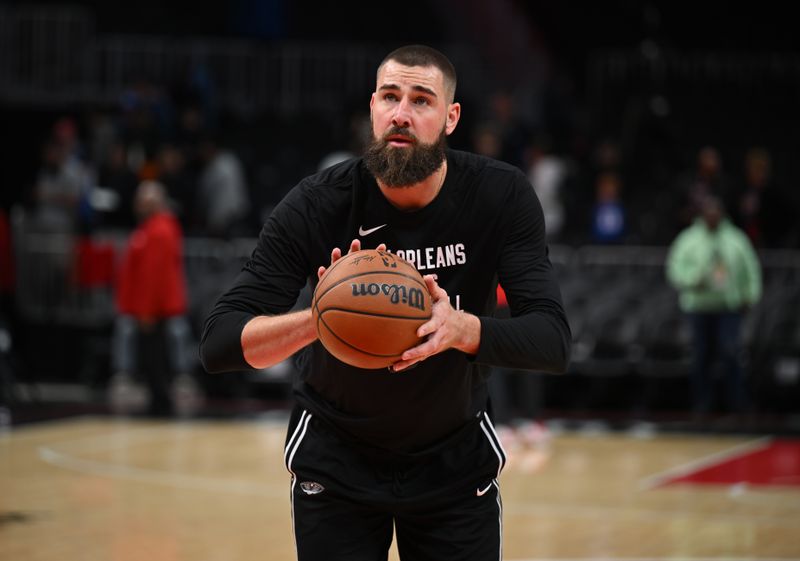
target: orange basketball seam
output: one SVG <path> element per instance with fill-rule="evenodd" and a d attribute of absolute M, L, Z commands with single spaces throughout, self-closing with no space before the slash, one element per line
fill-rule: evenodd
<path fill-rule="evenodd" d="M 398 357 L 402 355 L 402 353 L 381 354 L 373 353 L 358 347 L 340 337 L 323 318 L 324 313 L 328 311 L 344 311 L 350 313 L 394 319 L 417 321 L 427 320 L 429 318 L 417 318 L 401 316 L 393 316 L 384 314 L 372 313 L 365 313 L 344 308 L 329 308 L 317 314 L 317 332 L 320 333 L 319 324 L 322 323 L 329 334 L 346 346 L 365 355 L 379 358 Z M 320 336 L 320 342 L 325 346 Z"/>
<path fill-rule="evenodd" d="M 402 353 L 381 354 L 371 352 L 358 347 L 351 343 L 343 339 L 333 331 L 323 319 L 319 316 L 318 324 L 320 320 L 330 334 L 344 345 L 367 356 L 379 358 L 398 357 L 402 355 Z M 332 353 L 331 354 L 339 360 L 342 361 Z M 397 318 L 400 319 L 412 319 L 410 318 Z"/>
<path fill-rule="evenodd" d="M 355 309 L 340 307 L 331 307 L 323 310 L 319 315 L 320 317 L 330 311 L 339 311 L 368 316 L 373 317 L 393 319 L 420 320 L 426 320 L 430 319 L 431 315 L 419 317 L 396 315 L 389 314 L 372 311 L 364 311 Z"/>

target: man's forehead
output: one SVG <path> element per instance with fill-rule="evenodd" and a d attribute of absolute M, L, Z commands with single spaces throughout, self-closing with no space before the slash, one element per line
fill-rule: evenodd
<path fill-rule="evenodd" d="M 406 87 L 410 87 L 421 86 L 440 94 L 444 91 L 444 78 L 442 73 L 436 66 L 409 66 L 403 65 L 395 61 L 391 60 L 380 68 L 377 78 L 377 84 L 378 88 L 389 86 Z"/>

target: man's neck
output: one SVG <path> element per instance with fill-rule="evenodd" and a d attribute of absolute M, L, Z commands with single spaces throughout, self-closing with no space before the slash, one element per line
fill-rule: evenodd
<path fill-rule="evenodd" d="M 443 185 L 447 172 L 447 160 L 444 160 L 441 166 L 429 176 L 422 181 L 413 185 L 398 187 L 388 187 L 379 180 L 377 180 L 378 185 L 382 193 L 391 204 L 400 210 L 411 211 L 423 208 L 432 202 L 439 193 Z"/>

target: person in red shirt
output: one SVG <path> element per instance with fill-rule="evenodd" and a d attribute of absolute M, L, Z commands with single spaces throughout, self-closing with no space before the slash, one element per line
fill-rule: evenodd
<path fill-rule="evenodd" d="M 164 188 L 158 182 L 146 181 L 139 185 L 134 199 L 135 211 L 141 222 L 131 235 L 121 266 L 116 295 L 116 304 L 120 313 L 132 316 L 145 327 L 151 326 L 159 320 L 184 314 L 187 308 L 186 289 L 183 265 L 183 234 L 179 222 L 170 210 Z"/>
<path fill-rule="evenodd" d="M 165 189 L 159 182 L 145 180 L 137 188 L 134 199 L 134 208 L 140 223 L 131 235 L 122 259 L 116 285 L 116 305 L 118 316 L 115 326 L 113 359 L 116 377 L 112 382 L 112 392 L 119 392 L 137 373 L 144 377 L 150 393 L 149 410 L 151 414 L 170 415 L 173 411 L 171 389 L 174 376 L 188 374 L 187 349 L 190 329 L 186 317 L 187 306 L 186 283 L 183 261 L 183 233 L 178 220 L 171 211 Z M 115 401 L 112 393 L 112 405 L 123 405 Z"/>

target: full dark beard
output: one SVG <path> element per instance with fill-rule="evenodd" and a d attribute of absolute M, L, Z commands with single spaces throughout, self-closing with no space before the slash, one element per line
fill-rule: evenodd
<path fill-rule="evenodd" d="M 414 185 L 422 181 L 435 172 L 441 165 L 445 158 L 446 142 L 446 134 L 443 129 L 437 140 L 431 144 L 420 143 L 405 129 L 393 128 L 381 139 L 373 138 L 364 153 L 364 161 L 367 168 L 375 177 L 388 187 L 402 187 Z M 399 148 L 390 146 L 385 138 L 399 133 L 415 140 L 411 146 Z"/>

